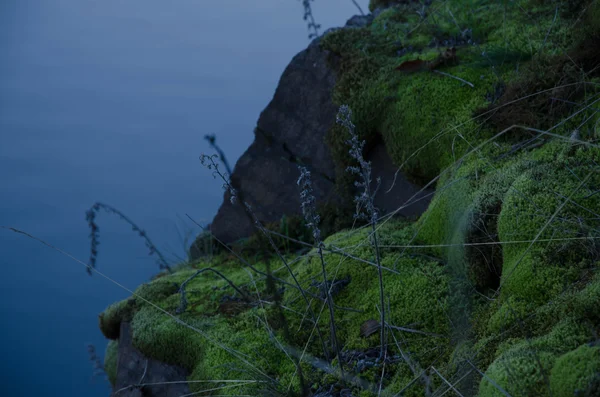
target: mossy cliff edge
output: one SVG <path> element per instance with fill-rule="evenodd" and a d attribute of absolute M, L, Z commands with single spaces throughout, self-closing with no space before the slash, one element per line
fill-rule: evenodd
<path fill-rule="evenodd" d="M 600 7 L 598 1 L 508 1 L 456 0 L 420 2 L 371 0 L 371 11 L 381 6 L 368 26 L 331 31 L 319 43 L 335 57 L 338 79 L 332 96 L 336 105 L 349 105 L 358 134 L 369 143 L 381 138 L 394 162 L 415 183 L 436 185 L 436 193 L 426 212 L 416 222 L 383 216 L 377 225 L 388 326 L 385 358 L 379 358 L 380 333 L 370 330 L 379 318 L 379 285 L 371 228 L 356 227 L 333 234 L 324 241 L 324 260 L 335 308 L 334 318 L 341 355 L 335 358 L 330 346 L 330 316 L 321 294 L 321 261 L 316 248 L 302 255 L 284 251 L 283 256 L 253 255 L 242 262 L 234 254 L 224 253 L 179 266 L 173 274 L 160 273 L 152 282 L 140 286 L 130 299 L 111 305 L 100 317 L 100 328 L 110 341 L 105 366 L 113 383 L 119 368 L 117 349 L 121 322 L 131 323 L 133 345 L 148 357 L 187 369 L 190 390 L 201 395 L 300 395 L 302 388 L 296 364 L 299 358 L 306 392 L 321 396 L 574 396 L 600 396 L 600 275 L 598 271 L 600 226 Z M 336 165 L 336 181 L 342 193 L 353 183 L 345 168 L 352 164 L 346 145 L 347 131 L 335 125 L 325 139 Z M 211 268 L 185 283 L 185 301 L 180 292 L 183 283 L 203 268 Z M 271 272 L 275 278 L 275 294 L 263 274 Z M 340 362 L 347 379 L 340 380 Z"/>

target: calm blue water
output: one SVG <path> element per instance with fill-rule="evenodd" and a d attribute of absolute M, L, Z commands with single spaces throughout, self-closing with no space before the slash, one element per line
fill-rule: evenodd
<path fill-rule="evenodd" d="M 213 132 L 233 164 L 251 142 L 253 128 L 259 114 L 271 98 L 280 75 L 292 56 L 309 43 L 300 0 L 174 0 L 1 0 L 0 5 L 0 224 L 23 229 L 87 261 L 90 252 L 85 211 L 97 200 L 117 207 L 146 230 L 160 249 L 175 263 L 198 230 L 185 220 L 186 213 L 200 221 L 211 220 L 222 198 L 221 184 L 199 165 L 198 155 L 209 150 L 202 137 Z M 103 356 L 106 342 L 97 327 L 97 315 L 108 305 L 129 295 L 100 276 L 88 277 L 83 266 L 23 236 L 0 229 L 0 309 L 2 317 L 0 352 L 0 396 L 107 396 L 110 387 L 101 377 L 94 380 L 85 345 L 92 342 Z M 98 269 L 132 290 L 158 270 L 140 239 L 115 218 L 102 212 L 98 219 L 101 240 Z M 342 25 L 356 10 L 350 0 L 317 0 L 313 6 L 318 21 L 325 28 Z M 366 10 L 367 0 L 358 3 Z"/>

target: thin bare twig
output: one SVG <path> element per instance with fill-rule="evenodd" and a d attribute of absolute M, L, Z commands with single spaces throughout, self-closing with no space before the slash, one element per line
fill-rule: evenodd
<path fill-rule="evenodd" d="M 294 273 L 290 267 L 287 261 L 280 252 L 271 236 L 257 217 L 249 203 L 241 200 L 241 196 L 242 192 L 235 189 L 228 178 L 220 170 L 213 156 L 202 155 L 200 158 L 202 164 L 210 170 L 213 170 L 213 176 L 218 177 L 224 182 L 224 188 L 228 190 L 231 196 L 230 200 L 233 202 L 240 200 L 245 213 L 252 221 L 254 225 L 266 238 L 280 260 L 286 268 L 292 279 L 298 288 L 306 304 L 312 318 L 316 323 L 315 315 L 305 292 L 301 287 Z M 322 334 L 317 324 L 316 329 L 320 340 L 325 357 L 329 357 Z M 271 277 L 271 272 L 267 270 L 268 278 L 268 282 Z M 276 289 L 273 293 L 277 294 Z"/>
<path fill-rule="evenodd" d="M 357 8 L 361 14 L 362 15 L 364 16 L 365 14 L 360 6 L 356 0 L 351 0 L 353 3 Z"/>
<path fill-rule="evenodd" d="M 475 86 L 471 83 L 459 77 L 452 75 L 448 73 L 444 72 L 434 69 L 433 72 L 448 77 L 455 79 L 462 82 L 463 83 L 470 86 L 471 88 L 475 88 Z"/>
<path fill-rule="evenodd" d="M 355 126 L 352 121 L 352 110 L 346 105 L 341 105 L 336 118 L 336 122 L 345 128 L 351 138 L 346 141 L 350 148 L 349 154 L 358 164 L 358 166 L 348 166 L 347 171 L 358 175 L 358 180 L 354 185 L 362 190 L 355 198 L 356 206 L 357 204 L 355 219 L 363 218 L 369 221 L 371 225 L 371 232 L 372 246 L 374 250 L 378 273 L 380 305 L 380 344 L 380 359 L 384 358 L 385 348 L 385 336 L 386 332 L 385 321 L 385 308 L 384 287 L 380 249 L 378 244 L 377 231 L 377 221 L 379 217 L 378 212 L 374 204 L 374 199 L 381 185 L 381 179 L 377 177 L 377 184 L 375 189 L 371 189 L 371 180 L 372 170 L 371 163 L 365 160 L 363 156 L 363 152 L 366 141 L 360 141 L 355 130 Z M 364 212 L 360 211 L 364 208 Z"/>
<path fill-rule="evenodd" d="M 466 359 L 466 362 L 473 367 L 474 370 L 476 371 L 485 379 L 491 384 L 506 397 L 512 397 L 509 393 L 500 386 L 493 380 L 487 376 L 484 372 L 480 371 L 469 359 Z"/>
<path fill-rule="evenodd" d="M 160 269 L 165 269 L 170 273 L 172 273 L 172 269 L 164 257 L 158 249 L 152 242 L 145 231 L 143 230 L 123 213 L 115 208 L 109 205 L 97 201 L 86 213 L 86 219 L 90 228 L 91 250 L 89 265 L 87 269 L 87 273 L 91 275 L 91 269 L 95 267 L 97 254 L 98 254 L 97 247 L 99 243 L 98 240 L 98 231 L 99 229 L 95 221 L 96 216 L 100 209 L 104 209 L 107 213 L 112 213 L 116 215 L 131 226 L 133 231 L 137 232 L 139 236 L 144 239 L 150 255 L 157 254 Z"/>
<path fill-rule="evenodd" d="M 458 396 L 463 397 L 464 397 L 455 387 L 438 372 L 435 367 L 431 366 L 431 369 L 448 385 Z"/>
<path fill-rule="evenodd" d="M 317 249 L 320 261 L 323 280 L 322 292 L 325 296 L 329 312 L 331 340 L 332 346 L 338 359 L 339 366 L 342 380 L 344 377 L 344 371 L 341 358 L 339 344 L 336 330 L 333 299 L 330 288 L 328 288 L 328 283 L 327 274 L 323 250 L 323 244 L 321 238 L 321 232 L 318 226 L 320 219 L 316 209 L 316 199 L 313 194 L 311 174 L 306 167 L 299 167 L 300 174 L 297 183 L 300 187 L 301 206 L 304 218 L 308 227 L 312 228 L 312 233 Z"/>

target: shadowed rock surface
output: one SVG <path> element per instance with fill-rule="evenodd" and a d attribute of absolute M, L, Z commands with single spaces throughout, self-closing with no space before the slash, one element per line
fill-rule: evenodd
<path fill-rule="evenodd" d="M 393 163 L 389 155 L 383 142 L 379 142 L 365 155 L 365 159 L 371 162 L 372 168 L 372 188 L 377 189 L 377 178 L 381 178 L 381 184 L 375 198 L 374 202 L 380 213 L 382 215 L 398 210 L 397 215 L 403 216 L 409 218 L 415 218 L 422 214 L 427 208 L 432 198 L 434 189 L 425 189 L 421 192 L 421 187 L 407 180 L 401 172 L 397 172 L 398 168 Z"/>
<path fill-rule="evenodd" d="M 279 219 L 285 214 L 300 213 L 300 204 L 298 188 L 295 182 L 299 175 L 296 162 L 301 161 L 312 171 L 315 196 L 319 202 L 329 199 L 334 186 L 334 164 L 324 140 L 325 135 L 335 121 L 336 108 L 331 99 L 335 81 L 335 74 L 327 65 L 327 54 L 319 48 L 317 39 L 308 48 L 295 56 L 283 73 L 273 99 L 259 117 L 253 142 L 236 164 L 231 177 L 232 184 L 243 193 L 244 200 L 250 204 L 254 212 L 262 222 L 271 222 Z M 229 243 L 252 234 L 255 229 L 239 203 L 231 204 L 230 195 L 226 192 L 224 201 L 211 225 L 211 231 L 220 240 Z"/>
<path fill-rule="evenodd" d="M 152 384 L 170 382 L 186 381 L 187 377 L 187 372 L 182 368 L 175 366 L 166 364 L 153 359 L 148 359 L 132 345 L 132 337 L 130 324 L 126 322 L 122 322 L 120 328 L 120 334 L 118 352 L 116 382 L 111 397 L 179 397 L 190 393 L 187 383 L 175 383 L 160 385 L 162 384 L 140 387 L 131 387 L 129 386 L 140 384 Z"/>
<path fill-rule="evenodd" d="M 277 221 L 284 215 L 300 214 L 301 210 L 298 188 L 296 182 L 299 175 L 298 164 L 304 165 L 312 172 L 314 194 L 318 204 L 336 201 L 335 192 L 335 166 L 329 149 L 325 141 L 325 136 L 335 122 L 338 107 L 332 102 L 332 94 L 336 81 L 335 65 L 331 67 L 332 55 L 319 48 L 319 39 L 315 39 L 308 48 L 295 56 L 284 71 L 272 100 L 261 114 L 256 127 L 254 141 L 237 162 L 231 176 L 232 185 L 238 190 L 261 222 L 266 223 Z M 378 195 L 376 203 L 382 211 L 390 211 L 403 204 L 417 191 L 418 187 L 406 181 L 401 174 L 395 175 L 397 169 L 382 144 L 371 151 L 368 159 L 372 161 L 374 178 L 381 175 L 383 181 L 382 190 Z M 255 228 L 238 201 L 232 205 L 230 194 L 226 191 L 223 203 L 213 221 L 210 228 L 215 237 L 227 244 L 254 234 Z M 400 211 L 403 216 L 417 216 L 425 210 L 429 200 L 424 199 Z M 346 24 L 346 28 L 354 28 L 368 25 L 373 20 L 373 15 L 352 17 Z M 396 177 L 395 188 L 389 193 L 384 193 Z"/>

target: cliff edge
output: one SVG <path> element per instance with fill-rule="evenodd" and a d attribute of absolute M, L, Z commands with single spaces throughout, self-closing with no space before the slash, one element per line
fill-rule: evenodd
<path fill-rule="evenodd" d="M 261 222 L 276 221 L 284 215 L 301 214 L 297 164 L 307 165 L 313 172 L 315 201 L 338 207 L 357 196 L 357 211 L 369 210 L 370 216 L 315 242 L 309 238 L 304 251 L 253 252 L 231 251 L 199 256 L 139 287 L 131 298 L 111 305 L 100 317 L 100 327 L 110 342 L 105 365 L 116 389 L 129 382 L 139 391 L 140 364 L 152 361 L 159 382 L 186 379 L 189 392 L 201 395 L 303 396 L 406 396 L 555 397 L 600 395 L 600 143 L 600 2 L 589 0 L 558 1 L 530 0 L 499 2 L 483 0 L 405 1 L 371 0 L 370 10 L 385 6 L 369 16 L 356 18 L 346 28 L 331 30 L 295 58 L 284 73 L 274 97 L 259 119 L 254 144 L 237 163 L 231 180 L 241 188 Z M 226 197 L 211 230 L 227 243 L 252 233 L 251 225 Z M 371 180 L 362 184 L 348 168 L 364 172 L 367 162 L 356 162 L 357 155 L 371 161 Z M 363 150 L 348 151 L 352 131 L 365 143 Z M 377 196 L 356 194 L 366 187 L 376 188 L 376 176 L 383 176 Z M 403 217 L 395 216 L 411 204 L 418 205 Z M 127 359 L 124 350 L 135 352 Z"/>

